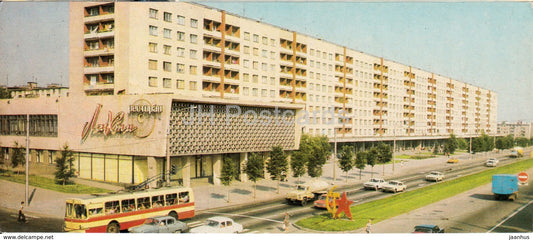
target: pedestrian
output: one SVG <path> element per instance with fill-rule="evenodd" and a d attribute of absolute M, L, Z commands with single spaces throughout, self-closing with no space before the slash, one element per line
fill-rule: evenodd
<path fill-rule="evenodd" d="M 367 224 L 366 227 L 366 233 L 369 234 L 371 233 L 371 225 L 372 227 L 371 219 L 369 219 Z"/>
<path fill-rule="evenodd" d="M 26 219 L 24 214 L 23 211 L 24 205 L 24 201 L 22 201 L 20 205 L 20 207 L 18 217 L 18 222 L 26 223 Z"/>
<path fill-rule="evenodd" d="M 289 221 L 289 216 L 288 212 L 285 212 L 285 216 L 283 221 L 284 229 L 285 232 L 288 232 L 290 222 Z"/>

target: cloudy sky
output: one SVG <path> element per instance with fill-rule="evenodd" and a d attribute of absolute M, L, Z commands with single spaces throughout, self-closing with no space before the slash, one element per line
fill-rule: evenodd
<path fill-rule="evenodd" d="M 253 2 L 249 1 L 229 2 L 200 2 L 200 3 L 319 38 L 370 54 L 429 71 L 498 92 L 498 121 L 533 120 L 533 6 L 527 2 L 496 2 L 412 3 L 391 2 L 381 3 L 359 2 Z M 37 81 L 41 87 L 51 83 L 60 83 L 68 87 L 68 2 L 52 2 L 44 3 L 0 2 L 0 85 L 20 85 L 30 81 Z"/>

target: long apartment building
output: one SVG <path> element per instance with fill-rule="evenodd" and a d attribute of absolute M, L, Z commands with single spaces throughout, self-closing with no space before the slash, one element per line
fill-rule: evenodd
<path fill-rule="evenodd" d="M 235 160 L 241 168 L 250 152 L 264 152 L 278 144 L 291 151 L 298 148 L 300 134 L 323 135 L 342 142 L 361 142 L 397 139 L 414 140 L 447 138 L 451 133 L 460 136 L 475 136 L 483 132 L 496 133 L 497 93 L 450 78 L 358 51 L 300 33 L 193 3 L 133 3 L 129 2 L 95 3 L 71 2 L 70 7 L 69 82 L 69 97 L 41 103 L 36 98 L 0 104 L 2 112 L 18 117 L 4 117 L 6 121 L 21 124 L 17 129 L 7 129 L 1 133 L 11 138 L 0 142 L 4 148 L 12 146 L 11 141 L 23 142 L 24 114 L 52 116 L 51 133 L 31 141 L 34 157 L 42 153 L 49 159 L 67 142 L 77 154 L 76 166 L 79 177 L 107 181 L 137 183 L 168 170 L 170 164 L 179 166 L 180 171 L 174 178 L 188 185 L 193 178 L 206 178 L 218 185 L 222 158 L 228 157 Z M 280 115 L 267 115 L 267 119 L 275 121 L 290 120 L 291 124 L 268 125 L 257 123 L 248 124 L 250 118 L 264 110 L 288 113 Z M 184 119 L 204 120 L 196 125 L 183 124 Z M 42 108 L 26 108 L 40 104 Z M 221 124 L 225 120 L 232 124 Z"/>

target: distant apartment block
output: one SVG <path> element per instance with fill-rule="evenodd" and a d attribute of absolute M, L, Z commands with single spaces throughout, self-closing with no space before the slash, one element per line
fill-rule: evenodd
<path fill-rule="evenodd" d="M 498 123 L 497 128 L 498 135 L 505 136 L 509 135 L 513 135 L 515 137 L 521 137 L 532 138 L 533 136 L 533 123 L 528 123 L 520 121 L 519 121 L 512 123 L 503 121 Z"/>

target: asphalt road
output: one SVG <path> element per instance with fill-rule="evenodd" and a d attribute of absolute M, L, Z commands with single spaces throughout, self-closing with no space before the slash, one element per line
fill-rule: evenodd
<path fill-rule="evenodd" d="M 0 208 L 0 231 L 7 232 L 62 232 L 63 219 L 58 218 L 42 217 L 31 215 L 26 215 L 27 223 L 19 223 L 17 220 L 18 215 L 18 211 L 14 211 L 10 209 Z"/>

